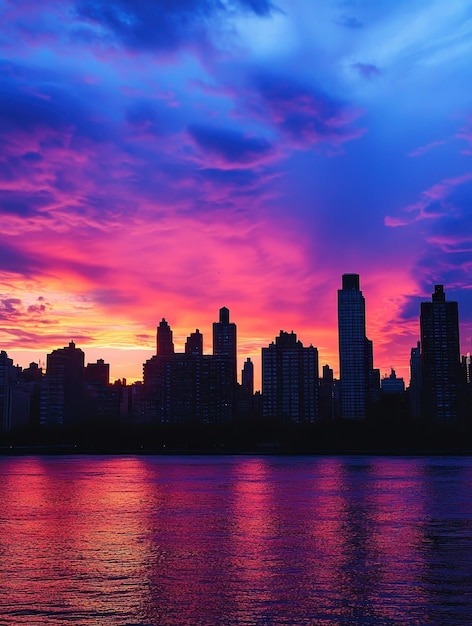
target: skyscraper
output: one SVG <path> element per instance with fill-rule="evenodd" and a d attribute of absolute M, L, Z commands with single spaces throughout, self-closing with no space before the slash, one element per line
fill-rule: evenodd
<path fill-rule="evenodd" d="M 223 306 L 219 312 L 219 322 L 213 322 L 213 356 L 223 356 L 228 357 L 232 370 L 232 380 L 236 385 L 237 375 L 237 335 L 236 324 L 229 322 L 229 309 Z"/>
<path fill-rule="evenodd" d="M 12 415 L 12 404 L 11 381 L 13 374 L 13 360 L 9 358 L 6 352 L 2 350 L 0 353 L 0 431 L 8 431 L 11 429 Z"/>
<path fill-rule="evenodd" d="M 342 279 L 342 289 L 338 291 L 338 316 L 339 350 L 341 390 L 341 417 L 348 419 L 362 419 L 366 418 L 367 396 L 369 381 L 368 365 L 370 360 L 368 352 L 371 347 L 366 340 L 365 315 L 365 301 L 359 286 L 359 274 L 343 274 Z"/>
<path fill-rule="evenodd" d="M 66 425 L 76 422 L 85 417 L 84 412 L 84 352 L 71 341 L 67 347 L 55 350 L 47 356 L 47 363 L 46 374 L 43 380 L 41 396 L 41 425 Z"/>
<path fill-rule="evenodd" d="M 422 379 L 422 412 L 424 417 L 442 420 L 447 419 L 453 419 L 459 417 L 462 386 L 459 339 L 458 306 L 457 302 L 446 301 L 443 285 L 435 285 L 434 291 L 431 302 L 422 302 L 420 318 Z"/>
<path fill-rule="evenodd" d="M 241 383 L 243 389 L 246 394 L 250 397 L 252 397 L 254 393 L 254 365 L 250 358 L 248 357 L 244 364 L 241 374 L 242 374 Z"/>
<path fill-rule="evenodd" d="M 421 416 L 421 406 L 422 384 L 421 359 L 421 344 L 418 340 L 416 347 L 411 349 L 410 356 L 410 383 L 408 392 L 409 396 L 410 413 L 412 417 L 417 418 Z"/>
<path fill-rule="evenodd" d="M 160 356 L 166 356 L 174 354 L 173 334 L 171 329 L 165 318 L 162 318 L 157 329 L 156 354 Z"/>
<path fill-rule="evenodd" d="M 268 417 L 274 417 L 285 421 L 302 422 L 311 422 L 319 417 L 319 392 L 318 351 L 314 346 L 304 347 L 293 331 L 289 333 L 280 330 L 280 335 L 266 348 L 262 348 L 262 384 L 263 416 Z"/>

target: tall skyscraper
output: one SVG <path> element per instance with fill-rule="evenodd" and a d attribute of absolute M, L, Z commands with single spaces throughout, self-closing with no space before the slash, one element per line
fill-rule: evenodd
<path fill-rule="evenodd" d="M 223 306 L 219 312 L 219 322 L 213 322 L 213 356 L 227 356 L 230 362 L 232 369 L 232 379 L 236 385 L 237 375 L 237 335 L 236 324 L 230 322 L 229 309 Z"/>
<path fill-rule="evenodd" d="M 262 348 L 262 384 L 263 416 L 268 417 L 274 417 L 285 421 L 302 422 L 311 422 L 319 417 L 319 390 L 318 351 L 314 346 L 304 347 L 301 341 L 297 341 L 296 333 L 280 331 L 280 335 L 266 348 Z"/>
<path fill-rule="evenodd" d="M 166 356 L 174 354 L 173 334 L 171 329 L 165 318 L 162 318 L 157 329 L 156 354 L 159 356 Z"/>
<path fill-rule="evenodd" d="M 334 417 L 334 375 L 333 370 L 326 363 L 322 368 L 322 376 L 320 379 L 319 396 L 320 394 L 320 416 L 326 419 L 330 419 Z"/>
<path fill-rule="evenodd" d="M 460 364 L 459 328 L 458 315 L 458 302 L 446 301 L 443 285 L 435 285 L 432 302 L 421 302 L 420 325 L 421 343 L 422 389 L 422 413 L 424 417 L 442 420 L 459 418 L 462 386 L 462 380 Z"/>
<path fill-rule="evenodd" d="M 421 360 L 421 342 L 418 341 L 416 347 L 411 349 L 410 356 L 410 383 L 408 391 L 409 399 L 410 413 L 412 417 L 417 418 L 421 416 L 422 379 Z"/>
<path fill-rule="evenodd" d="M 254 365 L 250 358 L 248 357 L 244 364 L 242 371 L 241 385 L 244 391 L 248 396 L 252 397 L 254 393 Z"/>
<path fill-rule="evenodd" d="M 358 274 L 343 274 L 342 279 L 342 289 L 338 291 L 338 316 L 339 350 L 341 390 L 341 417 L 348 419 L 364 419 L 366 414 L 369 379 L 368 365 L 371 359 L 369 353 L 370 347 L 366 340 L 365 311 L 365 301 L 360 286 Z"/>

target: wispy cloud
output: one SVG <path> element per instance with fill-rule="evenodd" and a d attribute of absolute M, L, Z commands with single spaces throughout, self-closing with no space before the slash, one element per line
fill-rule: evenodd
<path fill-rule="evenodd" d="M 434 148 L 446 144 L 446 140 L 441 140 L 439 141 L 434 141 L 427 144 L 419 147 L 410 152 L 409 152 L 408 156 L 412 157 L 416 157 L 421 156 L 427 152 L 428 152 Z"/>

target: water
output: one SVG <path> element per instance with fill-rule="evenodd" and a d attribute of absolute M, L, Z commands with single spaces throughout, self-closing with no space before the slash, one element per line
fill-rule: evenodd
<path fill-rule="evenodd" d="M 472 462 L 470 458 L 277 457 L 76 457 L 0 457 L 0 624 L 55 625 L 216 625 L 435 624 L 472 624 Z"/>

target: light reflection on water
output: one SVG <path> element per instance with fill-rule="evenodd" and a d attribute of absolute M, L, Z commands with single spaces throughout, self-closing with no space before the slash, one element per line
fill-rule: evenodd
<path fill-rule="evenodd" d="M 0 624 L 57 625 L 202 625 L 447 624 L 472 624 L 472 459 L 465 458 L 294 457 L 28 457 L 0 459 Z"/>

